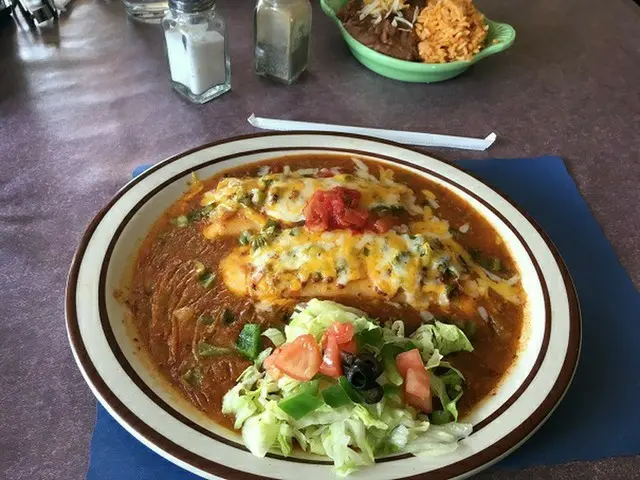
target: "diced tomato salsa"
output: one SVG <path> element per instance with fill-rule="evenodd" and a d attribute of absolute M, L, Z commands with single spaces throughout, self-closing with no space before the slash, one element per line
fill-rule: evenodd
<path fill-rule="evenodd" d="M 345 229 L 362 230 L 367 224 L 369 217 L 369 211 L 359 208 L 359 204 L 361 195 L 359 191 L 342 187 L 335 187 L 328 191 L 322 190 L 316 191 L 309 201 L 305 208 L 305 223 L 309 230 L 316 231 L 321 231 L 337 229 Z"/>
<path fill-rule="evenodd" d="M 406 219 L 402 217 L 376 214 L 360 207 L 361 192 L 343 187 L 334 187 L 333 189 L 316 191 L 308 202 L 304 210 L 306 227 L 312 231 L 322 231 L 340 229 L 348 229 L 357 231 L 368 230 L 380 233 L 384 233 L 395 227 L 406 223 Z"/>

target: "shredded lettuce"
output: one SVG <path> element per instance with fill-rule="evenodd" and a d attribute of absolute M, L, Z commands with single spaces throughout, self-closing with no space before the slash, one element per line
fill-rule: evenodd
<path fill-rule="evenodd" d="M 421 326 L 412 334 L 410 338 L 420 350 L 424 359 L 428 359 L 436 349 L 441 355 L 445 356 L 455 352 L 466 351 L 470 352 L 473 351 L 473 347 L 463 331 L 453 324 L 448 324 L 437 321 L 433 324 L 426 324 Z"/>
<path fill-rule="evenodd" d="M 379 419 L 387 425 L 387 429 L 382 437 L 379 438 L 376 447 L 376 455 L 385 455 L 395 453 L 405 448 L 408 443 L 422 434 L 427 431 L 430 425 L 428 421 L 422 420 L 417 417 L 413 408 L 401 406 L 397 407 L 386 404 Z"/>
<path fill-rule="evenodd" d="M 312 299 L 306 305 L 304 309 L 297 311 L 291 316 L 289 324 L 285 328 L 286 341 L 290 342 L 299 336 L 305 334 L 312 334 L 319 341 L 326 330 L 335 322 L 350 323 L 354 325 L 356 333 L 365 330 L 371 330 L 379 327 L 365 316 L 366 315 L 358 310 L 346 307 L 332 301 Z"/>
<path fill-rule="evenodd" d="M 269 328 L 263 332 L 262 335 L 270 339 L 275 346 L 278 347 L 285 343 L 285 337 L 283 333 L 279 330 L 275 328 Z"/>
<path fill-rule="evenodd" d="M 247 396 L 238 396 L 238 397 L 231 407 L 223 408 L 223 413 L 235 413 L 234 429 L 239 429 L 243 426 L 244 422 L 256 414 L 258 409 L 253 399 Z"/>
<path fill-rule="evenodd" d="M 453 421 L 456 422 L 458 418 L 457 402 L 462 397 L 463 391 L 463 385 L 464 379 L 459 375 L 458 371 L 452 368 L 445 374 L 441 376 L 437 376 L 430 371 L 431 389 L 439 398 L 445 412 L 449 413 Z"/>
<path fill-rule="evenodd" d="M 471 434 L 472 428 L 471 424 L 450 422 L 444 425 L 430 425 L 427 431 L 423 434 L 417 437 L 406 446 L 406 450 L 415 455 L 434 456 L 442 455 L 450 453 L 456 450 L 458 446 L 458 442 Z"/>
<path fill-rule="evenodd" d="M 320 427 L 312 426 L 308 427 L 305 431 L 308 442 L 309 447 L 309 451 L 317 455 L 326 455 L 322 441 L 321 437 L 325 430 L 328 430 L 329 426 L 325 425 Z"/>
<path fill-rule="evenodd" d="M 264 349 L 258 356 L 254 362 L 254 365 L 258 368 L 260 368 L 265 359 L 272 353 L 273 349 L 271 347 Z"/>
<path fill-rule="evenodd" d="M 324 405 L 297 421 L 293 421 L 295 426 L 300 429 L 313 425 L 327 425 L 345 420 L 351 415 L 351 408 L 348 407 L 332 408 L 327 405 Z"/>
<path fill-rule="evenodd" d="M 326 455 L 334 461 L 335 471 L 339 476 L 346 476 L 362 467 L 373 464 L 374 461 L 372 451 L 366 440 L 364 426 L 355 424 L 354 422 L 343 421 L 331 424 L 327 429 L 322 432 L 321 437 L 322 446 Z M 359 448 L 361 452 L 358 452 L 349 446 L 354 446 Z"/>
<path fill-rule="evenodd" d="M 405 331 L 404 322 L 400 320 L 395 320 L 391 325 L 390 329 L 393 336 L 398 337 L 405 337 Z"/>
<path fill-rule="evenodd" d="M 371 427 L 378 428 L 384 430 L 388 428 L 386 424 L 373 416 L 372 412 L 363 405 L 359 404 L 353 404 L 352 411 L 359 420 L 367 427 Z"/>
<path fill-rule="evenodd" d="M 463 388 L 465 380 L 461 372 L 455 368 L 448 362 L 442 360 L 443 357 L 437 348 L 429 358 L 426 363 L 425 368 L 429 371 L 431 383 L 431 389 L 432 393 L 439 398 L 445 414 L 441 414 L 438 418 L 448 421 L 457 421 L 458 416 L 457 403 L 464 392 Z M 443 374 L 436 375 L 433 370 L 439 367 L 439 371 L 446 370 Z"/>
<path fill-rule="evenodd" d="M 399 343 L 406 342 L 404 324 L 404 322 L 400 320 L 398 320 L 391 322 L 387 322 L 382 328 L 383 339 L 384 343 Z"/>
<path fill-rule="evenodd" d="M 428 359 L 425 366 L 426 369 L 433 369 L 441 365 L 443 356 L 439 351 L 438 349 L 435 349 L 431 355 Z"/>
<path fill-rule="evenodd" d="M 235 414 L 235 419 L 234 428 L 237 429 L 241 428 L 244 422 L 258 412 L 258 407 L 254 400 L 258 393 L 249 389 L 263 376 L 255 366 L 249 366 L 241 375 L 238 379 L 237 385 L 227 392 L 223 399 L 222 409 L 222 413 L 227 414 Z"/>
<path fill-rule="evenodd" d="M 302 382 L 287 376 L 283 376 L 277 380 L 277 388 L 281 390 L 283 394 L 283 396 L 287 396 L 297 388 Z"/>
<path fill-rule="evenodd" d="M 388 453 L 393 453 L 398 452 L 405 448 L 409 441 L 410 429 L 404 425 L 400 424 L 392 430 L 388 438 L 387 443 L 389 448 Z"/>
<path fill-rule="evenodd" d="M 271 448 L 277 439 L 280 432 L 281 423 L 272 412 L 267 410 L 260 414 L 251 417 L 246 420 L 242 429 L 242 437 L 245 445 L 255 456 L 264 457 Z"/>
<path fill-rule="evenodd" d="M 292 438 L 293 440 L 293 428 L 288 423 L 284 422 L 280 422 L 280 429 L 277 436 L 277 444 L 281 452 L 286 456 L 290 455 L 292 451 L 293 447 Z"/>
<path fill-rule="evenodd" d="M 353 323 L 356 333 L 378 330 L 375 351 L 385 343 L 393 343 L 405 348 L 402 343 L 413 342 L 420 350 L 431 379 L 432 394 L 438 397 L 443 407 L 438 418 L 451 422 L 440 425 L 431 424 L 427 416 L 404 404 L 401 397 L 391 395 L 372 405 L 355 403 L 334 408 L 324 404 L 296 421 L 278 406 L 281 401 L 298 393 L 302 383 L 285 375 L 276 381 L 261 370 L 262 362 L 273 350 L 269 348 L 262 351 L 255 362 L 240 375 L 236 384 L 223 398 L 222 412 L 235 416 L 234 428 L 241 429 L 244 443 L 255 456 L 264 457 L 269 450 L 278 451 L 287 456 L 292 454 L 295 440 L 304 451 L 327 456 L 333 460 L 337 475 L 345 476 L 363 467 L 373 464 L 376 456 L 393 454 L 402 451 L 427 455 L 445 454 L 455 450 L 459 441 L 471 433 L 471 425 L 456 423 L 458 415 L 456 403 L 462 395 L 464 379 L 461 373 L 443 359 L 448 353 L 473 349 L 465 336 L 457 327 L 437 322 L 433 325 L 423 325 L 413 336 L 405 337 L 404 322 L 397 320 L 385 326 L 378 326 L 362 312 L 333 302 L 314 299 L 297 308 L 283 334 L 278 329 L 268 329 L 264 333 L 276 346 L 292 341 L 300 335 L 310 333 L 319 340 L 335 321 Z M 389 382 L 384 374 L 377 379 L 382 386 Z"/>

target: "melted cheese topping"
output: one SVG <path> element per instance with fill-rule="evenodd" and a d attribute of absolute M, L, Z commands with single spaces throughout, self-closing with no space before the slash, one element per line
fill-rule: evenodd
<path fill-rule="evenodd" d="M 384 234 L 357 234 L 348 230 L 328 231 L 320 234 L 303 230 L 293 236 L 294 230 L 285 230 L 269 244 L 249 253 L 248 260 L 250 271 L 249 280 L 253 294 L 262 297 L 281 297 L 288 291 L 299 291 L 310 282 L 335 284 L 340 288 L 353 281 L 367 280 L 378 295 L 387 298 L 392 298 L 402 291 L 410 302 L 416 301 L 428 291 L 437 291 L 430 283 L 436 275 L 429 275 L 430 269 L 431 248 L 424 237 L 402 234 L 391 231 Z"/>
<path fill-rule="evenodd" d="M 513 303 L 519 303 L 519 289 L 505 281 L 493 282 L 482 269 L 474 264 L 464 249 L 453 241 L 442 244 L 440 249 L 434 249 L 426 236 L 403 234 L 391 231 L 384 234 L 356 233 L 346 230 L 317 233 L 299 229 L 287 229 L 266 245 L 256 249 L 241 247 L 237 249 L 223 268 L 223 280 L 234 292 L 267 300 L 309 295 L 311 289 L 317 294 L 333 294 L 349 285 L 356 285 L 365 296 L 399 300 L 419 308 L 426 307 L 434 301 L 445 307 L 449 302 L 449 287 L 444 275 L 453 275 L 460 279 L 461 292 L 471 297 L 486 296 L 490 287 Z M 456 260 L 458 251 L 464 260 Z"/>
<path fill-rule="evenodd" d="M 435 195 L 426 189 L 422 193 L 429 206 L 417 207 L 414 193 L 408 186 L 394 182 L 393 171 L 381 168 L 378 177 L 371 174 L 364 163 L 354 158 L 356 169 L 354 174 L 337 173 L 330 178 L 316 178 L 317 168 L 292 172 L 286 168 L 282 174 L 265 173 L 261 177 L 223 178 L 215 189 L 204 193 L 201 202 L 202 206 L 215 205 L 203 233 L 207 238 L 244 233 L 245 242 L 226 257 L 220 265 L 223 280 L 229 289 L 239 295 L 248 295 L 268 303 L 274 303 L 290 297 L 313 296 L 362 295 L 407 303 L 422 309 L 434 301 L 446 308 L 454 292 L 460 296 L 459 303 L 473 305 L 476 298 L 488 295 L 490 289 L 512 303 L 521 303 L 523 299 L 517 277 L 505 280 L 485 270 L 473 260 L 472 255 L 452 237 L 449 223 L 435 215 L 439 206 Z M 378 206 L 401 206 L 415 217 L 409 224 L 381 234 L 370 232 L 357 233 L 347 230 L 312 232 L 303 227 L 279 229 L 271 222 L 271 230 L 255 243 L 248 232 L 263 230 L 255 236 L 262 236 L 269 221 L 275 220 L 284 225 L 304 221 L 304 209 L 308 201 L 317 190 L 328 190 L 337 186 L 355 189 L 361 193 L 360 206 L 367 208 Z"/>
<path fill-rule="evenodd" d="M 472 257 L 468 251 L 452 238 L 448 221 L 436 217 L 431 207 L 424 207 L 422 219 L 409 223 L 409 231 L 424 235 L 428 238 L 438 239 L 450 253 L 451 257 L 461 259 L 467 269 L 475 275 L 470 284 L 468 278 L 462 286 L 464 292 L 474 297 L 487 295 L 490 288 L 510 302 L 518 304 L 522 302 L 522 297 L 520 288 L 516 286 L 517 282 L 506 280 L 497 280 L 495 275 L 491 278 L 489 273 L 479 265 L 473 261 Z M 437 199 L 432 192 L 423 191 L 425 197 L 433 202 Z"/>
<path fill-rule="evenodd" d="M 215 189 L 204 193 L 201 203 L 202 206 L 217 204 L 216 210 L 227 214 L 248 209 L 276 220 L 291 224 L 304 221 L 304 207 L 317 190 L 329 190 L 338 186 L 356 190 L 361 194 L 360 206 L 367 209 L 382 206 L 400 206 L 410 213 L 418 216 L 422 210 L 416 204 L 414 192 L 407 186 L 393 181 L 393 170 L 381 168 L 379 178 L 369 173 L 367 167 L 360 162 L 354 174 L 339 174 L 326 178 L 317 178 L 305 175 L 316 173 L 316 169 L 307 169 L 294 172 L 265 174 L 261 177 L 223 178 Z"/>

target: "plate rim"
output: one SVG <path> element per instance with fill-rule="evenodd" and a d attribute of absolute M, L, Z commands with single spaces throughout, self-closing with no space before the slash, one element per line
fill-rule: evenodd
<path fill-rule="evenodd" d="M 224 144 L 261 137 L 280 137 L 314 135 L 321 136 L 334 136 L 365 140 L 400 148 L 431 158 L 470 176 L 490 189 L 503 199 L 532 225 L 549 249 L 561 274 L 567 297 L 569 312 L 569 336 L 563 364 L 556 380 L 546 397 L 528 417 L 495 443 L 463 460 L 429 472 L 430 475 L 460 476 L 467 475 L 486 467 L 507 455 L 527 440 L 546 420 L 562 399 L 572 380 L 579 360 L 582 336 L 581 314 L 575 287 L 565 263 L 550 238 L 531 216 L 525 212 L 506 195 L 483 180 L 452 163 L 443 161 L 422 151 L 393 142 L 360 135 L 311 131 L 294 132 L 265 132 L 231 137 L 201 145 L 169 157 L 152 166 L 128 182 L 116 192 L 105 206 L 95 215 L 82 235 L 78 248 L 75 252 L 67 279 L 65 313 L 68 338 L 77 364 L 95 395 L 111 414 L 114 409 L 117 421 L 124 422 L 137 433 L 136 438 L 149 446 L 153 445 L 168 456 L 175 464 L 176 459 L 206 473 L 237 478 L 266 478 L 206 459 L 175 443 L 138 418 L 116 395 L 101 377 L 87 351 L 80 331 L 76 307 L 77 282 L 81 264 L 92 236 L 106 214 L 123 195 L 158 169 L 196 152 Z M 404 166 L 438 176 L 448 183 L 470 194 L 493 210 L 482 198 L 438 172 L 395 158 L 386 156 Z M 181 172 L 180 177 L 188 173 L 190 168 L 195 169 L 221 161 L 237 153 L 202 162 Z M 174 181 L 173 178 L 151 188 L 148 197 Z M 360 153 L 384 159 L 384 154 L 361 151 Z M 255 148 L 238 154 L 250 154 L 262 149 Z M 101 276 L 108 255 L 101 259 Z M 328 145 L 316 149 L 341 150 Z M 423 473 L 413 476 L 406 476 L 401 478 L 410 479 L 419 478 Z M 519 241 L 528 249 L 526 240 L 520 236 Z M 284 146 L 274 146 L 273 150 L 287 150 Z M 511 224 L 496 211 L 502 222 Z M 119 227 L 126 223 L 126 217 Z M 110 241 L 111 247 L 116 235 Z M 130 208 L 125 217 L 131 214 Z"/>
<path fill-rule="evenodd" d="M 244 156 L 269 154 L 271 153 L 300 155 L 305 151 L 321 152 L 325 147 L 271 147 L 238 152 L 214 158 L 184 169 L 155 186 L 132 206 L 128 207 L 127 213 L 119 222 L 113 233 L 101 262 L 98 284 L 98 312 L 103 332 L 111 351 L 119 365 L 133 383 L 155 404 L 175 419 L 211 439 L 246 452 L 250 451 L 242 444 L 212 432 L 186 417 L 161 398 L 139 375 L 126 357 L 116 338 L 108 315 L 106 302 L 107 294 L 106 289 L 108 271 L 115 248 L 128 224 L 140 209 L 166 188 L 188 175 L 204 168 Z M 473 426 L 473 433 L 477 433 L 495 421 L 513 405 L 526 391 L 539 373 L 547 353 L 551 338 L 551 300 L 548 286 L 538 261 L 522 236 L 505 216 L 492 206 L 488 206 L 501 221 L 511 228 L 526 251 L 533 265 L 542 288 L 545 309 L 544 330 L 541 347 L 538 351 L 533 366 L 517 389 L 491 414 Z M 469 195 L 477 197 L 469 188 L 449 179 L 445 175 L 430 168 L 413 165 L 407 161 L 381 154 L 375 154 L 361 150 L 330 147 L 326 151 L 344 155 L 358 155 L 372 157 L 415 169 L 439 179 Z M 266 457 L 290 462 L 317 465 L 333 465 L 332 461 L 288 457 L 270 451 Z M 414 457 L 410 453 L 401 453 L 377 459 L 377 463 L 385 463 Z"/>

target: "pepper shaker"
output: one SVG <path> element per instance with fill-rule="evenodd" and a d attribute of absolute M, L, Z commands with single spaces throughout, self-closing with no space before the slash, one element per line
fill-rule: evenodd
<path fill-rule="evenodd" d="M 216 10 L 215 0 L 169 0 L 169 9 L 162 22 L 167 56 L 171 77 L 171 83 L 173 88 L 192 102 L 200 104 L 210 101 L 231 89 L 230 64 L 227 43 L 227 33 L 225 21 Z"/>
<path fill-rule="evenodd" d="M 255 67 L 257 75 L 269 77 L 288 84 L 293 83 L 307 67 L 312 15 L 310 0 L 258 0 L 255 8 L 254 19 Z"/>

